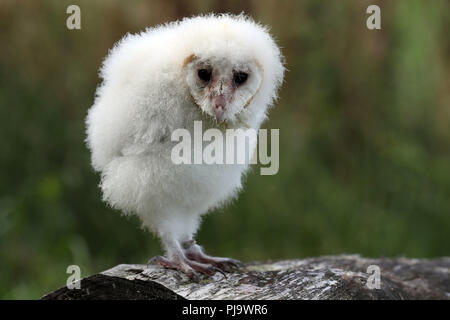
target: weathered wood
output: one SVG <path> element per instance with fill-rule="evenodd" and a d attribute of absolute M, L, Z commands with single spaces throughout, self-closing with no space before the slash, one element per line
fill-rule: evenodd
<path fill-rule="evenodd" d="M 156 265 L 148 265 L 122 264 L 101 273 L 81 280 L 81 288 L 69 290 L 66 286 L 46 295 L 41 299 L 204 299 L 450 299 L 450 257 L 429 260 L 421 259 L 367 259 L 353 254 L 343 256 L 330 256 L 307 259 L 249 263 L 239 272 L 227 274 L 226 278 L 219 273 L 198 283 L 190 281 L 183 275 L 173 270 L 168 270 Z M 377 265 L 381 270 L 380 289 L 370 289 L 367 285 L 371 273 L 367 273 L 368 265 Z"/>

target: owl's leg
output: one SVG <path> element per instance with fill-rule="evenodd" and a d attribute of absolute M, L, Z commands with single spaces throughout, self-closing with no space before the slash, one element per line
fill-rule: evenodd
<path fill-rule="evenodd" d="M 217 268 L 226 272 L 231 272 L 235 271 L 239 269 L 243 266 L 242 262 L 238 260 L 230 258 L 218 257 L 213 257 L 208 255 L 204 253 L 202 247 L 196 244 L 195 240 L 191 239 L 186 241 L 182 242 L 181 246 L 183 247 L 184 254 L 189 260 L 211 265 Z"/>
<path fill-rule="evenodd" d="M 172 239 L 162 238 L 163 245 L 166 252 L 166 256 L 157 256 L 151 259 L 148 263 L 157 263 L 165 268 L 178 270 L 188 276 L 188 278 L 195 281 L 199 281 L 200 279 L 199 273 L 205 274 L 210 276 L 214 275 L 217 271 L 222 272 L 217 267 L 196 261 L 191 260 L 186 257 L 178 241 Z"/>

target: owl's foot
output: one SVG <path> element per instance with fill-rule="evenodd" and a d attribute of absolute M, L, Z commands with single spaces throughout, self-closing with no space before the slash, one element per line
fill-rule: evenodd
<path fill-rule="evenodd" d="M 210 276 L 214 275 L 217 271 L 225 275 L 222 270 L 218 268 L 213 265 L 206 264 L 196 261 L 190 260 L 183 256 L 178 257 L 174 259 L 169 259 L 165 257 L 161 256 L 157 256 L 149 260 L 148 264 L 155 263 L 160 265 L 164 267 L 164 268 L 177 270 L 183 273 L 191 280 L 198 282 L 201 280 L 200 274 L 204 274 Z"/>
<path fill-rule="evenodd" d="M 192 254 L 188 254 L 188 257 L 190 260 L 199 262 L 212 265 L 221 270 L 227 272 L 234 272 L 240 270 L 243 265 L 244 264 L 240 261 L 235 259 L 223 257 L 213 257 L 206 255 Z"/>
<path fill-rule="evenodd" d="M 195 261 L 200 263 L 205 264 L 211 265 L 223 271 L 228 272 L 233 272 L 240 269 L 245 265 L 240 261 L 235 259 L 222 257 L 213 257 L 208 255 L 203 252 L 202 248 L 198 245 L 192 240 L 183 243 L 184 253 L 187 258 L 191 261 Z"/>

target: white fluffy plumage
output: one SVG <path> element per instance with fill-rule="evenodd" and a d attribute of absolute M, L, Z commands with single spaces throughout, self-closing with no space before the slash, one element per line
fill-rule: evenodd
<path fill-rule="evenodd" d="M 87 118 L 87 143 L 92 155 L 92 164 L 95 170 L 101 173 L 101 186 L 104 201 L 126 214 L 137 214 L 145 226 L 157 234 L 161 239 L 167 255 L 155 261 L 167 267 L 174 267 L 191 276 L 197 271 L 210 274 L 217 268 L 224 269 L 236 263 L 230 259 L 206 256 L 193 240 L 202 216 L 213 208 L 221 206 L 241 189 L 241 181 L 248 165 L 174 165 L 171 160 L 171 150 L 175 143 L 170 138 L 172 131 L 181 127 L 192 131 L 194 120 L 203 121 L 204 129 L 217 126 L 220 121 L 226 122 L 229 128 L 239 128 L 244 124 L 257 130 L 266 117 L 267 109 L 273 104 L 284 75 L 281 52 L 266 29 L 245 16 L 221 15 L 208 15 L 189 18 L 148 29 L 140 34 L 128 34 L 115 45 L 104 61 L 100 74 L 103 81 L 97 90 L 94 105 L 90 108 Z M 222 86 L 227 80 L 221 75 L 230 74 L 237 69 L 244 70 L 249 79 L 242 85 L 235 84 Z M 198 79 L 198 68 L 206 68 L 212 78 L 202 85 L 202 79 Z"/>

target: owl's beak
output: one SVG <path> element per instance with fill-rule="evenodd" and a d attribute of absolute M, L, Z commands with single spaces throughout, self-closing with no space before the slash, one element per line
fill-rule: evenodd
<path fill-rule="evenodd" d="M 226 101 L 223 95 L 222 94 L 214 98 L 215 111 L 215 115 L 217 123 L 221 123 L 223 119 L 223 114 L 225 110 L 226 102 Z"/>
<path fill-rule="evenodd" d="M 223 112 L 223 108 L 219 107 L 216 107 L 215 114 L 217 123 L 221 123 L 222 121 Z"/>

